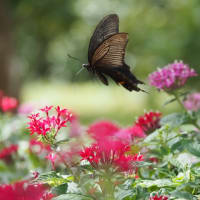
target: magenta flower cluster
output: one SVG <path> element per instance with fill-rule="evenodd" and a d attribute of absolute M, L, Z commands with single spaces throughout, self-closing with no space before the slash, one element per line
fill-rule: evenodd
<path fill-rule="evenodd" d="M 167 91 L 179 88 L 183 86 L 190 77 L 198 76 L 194 69 L 189 68 L 189 66 L 185 64 L 181 61 L 175 61 L 175 62 L 168 65 L 163 68 L 156 71 L 149 75 L 150 84 L 158 89 L 161 89 Z"/>
<path fill-rule="evenodd" d="M 200 93 L 196 92 L 195 93 L 189 94 L 186 98 L 186 99 L 183 103 L 185 108 L 188 110 L 194 111 L 198 111 L 200 108 Z"/>

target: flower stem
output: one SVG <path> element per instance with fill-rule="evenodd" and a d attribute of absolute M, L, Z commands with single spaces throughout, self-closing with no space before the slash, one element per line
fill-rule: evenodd
<path fill-rule="evenodd" d="M 184 111 L 187 112 L 187 110 L 184 106 L 178 94 L 179 93 L 174 92 L 173 94 L 175 98 Z"/>
<path fill-rule="evenodd" d="M 184 106 L 178 94 L 179 93 L 173 92 L 173 94 L 175 98 L 179 104 L 183 109 L 187 114 L 188 112 L 188 111 Z M 192 120 L 192 124 L 198 129 L 200 130 L 200 126 L 197 122 L 196 120 Z"/>

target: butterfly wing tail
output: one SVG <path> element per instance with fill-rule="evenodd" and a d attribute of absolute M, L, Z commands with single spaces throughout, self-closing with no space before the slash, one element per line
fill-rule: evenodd
<path fill-rule="evenodd" d="M 128 66 L 125 64 L 127 66 L 120 67 L 116 69 L 112 69 L 112 71 L 109 75 L 116 83 L 121 85 L 125 88 L 130 91 L 134 90 L 137 91 L 144 91 L 138 87 L 138 84 L 144 84 L 144 83 L 136 78 L 131 72 Z"/>

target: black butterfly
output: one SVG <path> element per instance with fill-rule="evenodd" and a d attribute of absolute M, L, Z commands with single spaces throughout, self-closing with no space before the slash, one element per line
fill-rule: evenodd
<path fill-rule="evenodd" d="M 128 33 L 119 33 L 119 17 L 115 14 L 111 14 L 104 17 L 97 26 L 90 40 L 88 52 L 88 64 L 83 64 L 83 67 L 87 68 L 87 70 L 97 74 L 100 80 L 106 85 L 108 85 L 108 81 L 105 75 L 110 76 L 116 83 L 121 85 L 130 91 L 134 90 L 138 91 L 142 90 L 136 86 L 139 84 L 143 84 L 143 82 L 139 80 L 131 73 L 130 68 L 124 61 L 125 51 L 126 46 L 128 41 Z"/>

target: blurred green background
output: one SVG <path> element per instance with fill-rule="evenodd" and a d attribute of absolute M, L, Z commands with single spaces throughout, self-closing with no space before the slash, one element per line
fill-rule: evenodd
<path fill-rule="evenodd" d="M 58 104 L 71 109 L 78 113 L 82 122 L 87 123 L 100 118 L 112 119 L 122 124 L 129 124 L 134 122 L 136 116 L 143 114 L 144 110 L 156 109 L 166 113 L 179 109 L 176 105 L 163 106 L 164 102 L 170 99 L 166 94 L 159 93 L 148 86 L 148 74 L 161 67 L 176 60 L 182 60 L 200 73 L 200 0 L 100 0 L 44 0 L 40 1 L 32 0 L 0 0 L 0 65 L 1 69 L 0 80 L 0 89 L 4 90 L 8 95 L 12 95 L 18 97 L 22 103 L 27 102 L 37 104 Z M 77 57 L 82 63 L 87 63 L 87 49 L 89 44 L 89 40 L 96 25 L 104 16 L 112 13 L 118 13 L 120 20 L 120 32 L 129 32 L 129 41 L 126 52 L 126 61 L 131 67 L 138 79 L 142 80 L 147 84 L 142 88 L 148 90 L 149 94 L 130 92 L 121 87 L 111 83 L 109 88 L 102 84 L 94 77 L 84 70 L 78 75 L 75 74 L 81 67 L 81 63 L 68 58 L 67 54 Z M 190 81 L 188 85 L 189 89 L 196 90 L 200 89 L 199 76 Z"/>

